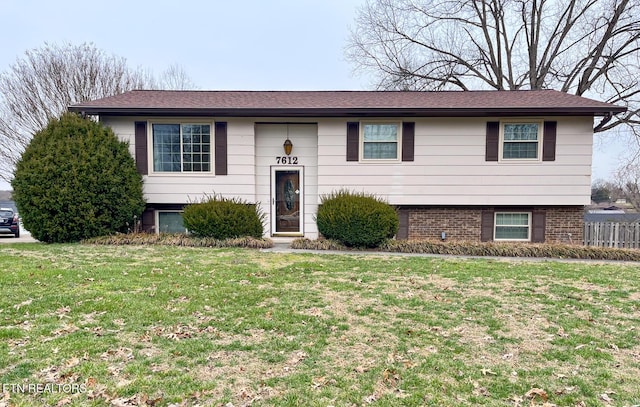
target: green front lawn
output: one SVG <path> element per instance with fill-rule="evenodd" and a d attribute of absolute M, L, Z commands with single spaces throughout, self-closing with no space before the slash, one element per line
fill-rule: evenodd
<path fill-rule="evenodd" d="M 0 246 L 0 385 L 0 406 L 69 405 L 359 406 L 363 405 L 390 406 L 543 406 L 630 406 L 640 404 L 640 266 L 634 265 L 476 260 L 389 256 L 359 253 L 336 255 L 264 253 L 246 249 L 219 249 L 155 246 L 111 246 L 14 244 Z M 49 391 L 33 394 L 28 384 Z"/>

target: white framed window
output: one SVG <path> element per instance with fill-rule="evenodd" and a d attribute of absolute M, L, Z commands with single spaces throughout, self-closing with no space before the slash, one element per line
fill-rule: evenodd
<path fill-rule="evenodd" d="M 153 172 L 166 172 L 179 173 L 186 172 L 193 173 L 204 172 L 208 173 L 212 171 L 211 123 L 152 123 L 152 150 Z"/>
<path fill-rule="evenodd" d="M 187 231 L 183 224 L 182 211 L 158 210 L 156 213 L 156 217 L 157 233 L 187 233 Z"/>
<path fill-rule="evenodd" d="M 494 233 L 494 240 L 513 241 L 531 241 L 531 212 L 495 212 Z"/>
<path fill-rule="evenodd" d="M 361 124 L 361 160 L 389 160 L 396 161 L 400 159 L 401 155 L 401 127 L 400 123 L 392 122 L 365 122 Z"/>
<path fill-rule="evenodd" d="M 537 121 L 533 122 L 502 122 L 500 136 L 500 154 L 501 160 L 523 160 L 536 161 L 540 160 L 542 143 L 542 122 Z"/>

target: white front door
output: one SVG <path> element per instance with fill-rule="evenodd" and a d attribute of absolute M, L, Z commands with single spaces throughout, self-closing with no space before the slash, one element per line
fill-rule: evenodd
<path fill-rule="evenodd" d="M 303 230 L 304 220 L 303 167 L 272 167 L 271 182 L 271 230 L 273 236 L 282 235 L 303 235 Z"/>

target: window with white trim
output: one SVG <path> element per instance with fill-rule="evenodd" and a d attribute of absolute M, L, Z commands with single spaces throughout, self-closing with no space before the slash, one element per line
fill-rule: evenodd
<path fill-rule="evenodd" d="M 157 221 L 158 228 L 157 229 L 159 233 L 186 233 L 187 231 L 183 224 L 183 220 L 182 211 L 156 211 Z"/>
<path fill-rule="evenodd" d="M 502 240 L 527 241 L 531 240 L 531 213 L 527 212 L 495 212 L 494 233 L 494 240 Z"/>
<path fill-rule="evenodd" d="M 540 150 L 542 138 L 541 134 L 542 126 L 540 122 L 503 122 L 501 132 L 501 156 L 503 160 L 538 160 L 540 157 Z"/>
<path fill-rule="evenodd" d="M 398 160 L 400 156 L 400 123 L 362 123 L 361 148 L 363 160 Z"/>
<path fill-rule="evenodd" d="M 153 159 L 153 172 L 211 172 L 211 124 L 202 124 L 154 123 L 152 127 Z"/>

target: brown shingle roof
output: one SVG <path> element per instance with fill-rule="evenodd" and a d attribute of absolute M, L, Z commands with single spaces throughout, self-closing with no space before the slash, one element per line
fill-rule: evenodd
<path fill-rule="evenodd" d="M 387 91 L 156 91 L 135 90 L 118 95 L 71 106 L 71 111 L 105 115 L 144 114 L 158 115 L 177 114 L 238 116 L 366 116 L 380 115 L 447 116 L 481 116 L 501 114 L 601 115 L 622 112 L 625 108 L 569 94 L 551 90 L 525 91 L 483 91 L 415 92 Z"/>

